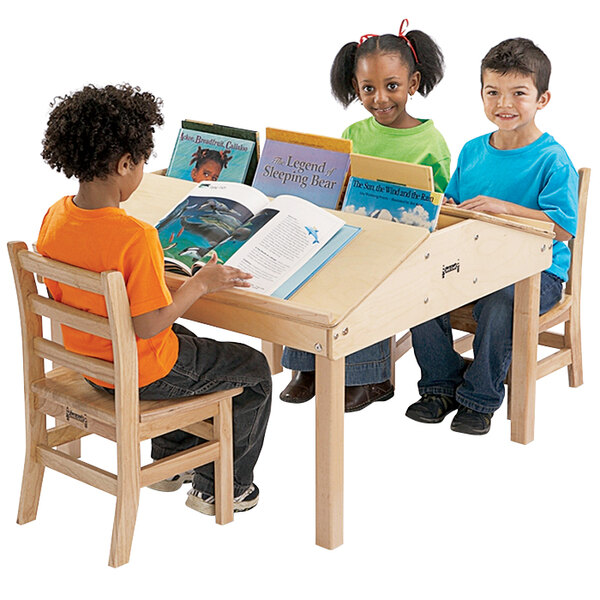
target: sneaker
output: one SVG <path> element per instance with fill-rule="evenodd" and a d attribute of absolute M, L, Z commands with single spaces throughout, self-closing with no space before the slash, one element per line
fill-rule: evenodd
<path fill-rule="evenodd" d="M 153 484 L 148 485 L 147 487 L 157 491 L 172 492 L 177 490 L 182 487 L 183 484 L 192 483 L 194 472 L 193 470 L 189 470 L 182 473 L 178 474 L 171 478 L 163 480 Z"/>
<path fill-rule="evenodd" d="M 407 417 L 422 423 L 441 423 L 448 414 L 459 408 L 458 404 L 453 397 L 435 394 L 424 394 L 419 401 L 409 406 L 405 413 Z"/>
<path fill-rule="evenodd" d="M 489 432 L 491 425 L 491 420 L 494 413 L 481 413 L 461 405 L 451 424 L 451 430 L 462 433 L 473 435 L 482 435 Z"/>
<path fill-rule="evenodd" d="M 203 514 L 210 515 L 215 515 L 215 496 L 192 488 L 188 492 L 188 496 L 185 505 Z M 237 497 L 234 497 L 233 506 L 234 512 L 242 512 L 247 511 L 254 507 L 258 503 L 259 495 L 259 489 L 255 484 L 251 484 L 250 487 Z"/>

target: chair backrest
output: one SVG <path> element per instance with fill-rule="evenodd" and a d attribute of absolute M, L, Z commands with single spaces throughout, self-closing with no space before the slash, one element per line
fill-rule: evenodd
<path fill-rule="evenodd" d="M 8 248 L 15 282 L 21 321 L 25 386 L 26 394 L 30 394 L 31 383 L 45 377 L 44 358 L 54 363 L 114 385 L 117 411 L 122 398 L 137 398 L 138 384 L 137 350 L 127 294 L 122 274 L 116 270 L 97 273 L 43 257 L 29 250 L 24 242 L 8 242 Z M 75 329 L 110 340 L 113 348 L 113 362 L 73 353 L 56 341 L 43 337 L 42 316 Z M 83 290 L 102 295 L 105 300 L 108 317 L 103 317 L 75 308 L 38 294 L 35 274 Z M 130 402 L 131 408 L 138 411 L 137 402 Z"/>
<path fill-rule="evenodd" d="M 570 267 L 568 272 L 569 278 L 565 287 L 566 294 L 572 295 L 576 301 L 580 298 L 581 291 L 583 247 L 584 239 L 586 211 L 590 177 L 591 172 L 591 168 L 582 168 L 578 170 L 579 178 L 578 201 L 578 222 L 576 234 L 568 243 L 571 253 L 571 260 Z"/>

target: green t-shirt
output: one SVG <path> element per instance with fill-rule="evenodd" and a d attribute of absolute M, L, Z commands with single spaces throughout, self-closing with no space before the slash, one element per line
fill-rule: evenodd
<path fill-rule="evenodd" d="M 439 131 L 435 128 L 432 120 L 421 120 L 421 124 L 415 127 L 406 129 L 391 128 L 379 124 L 373 116 L 349 126 L 342 134 L 343 138 L 353 140 L 353 152 L 376 157 L 431 166 L 433 171 L 435 190 L 443 193 L 450 179 L 450 153 L 445 141 Z"/>

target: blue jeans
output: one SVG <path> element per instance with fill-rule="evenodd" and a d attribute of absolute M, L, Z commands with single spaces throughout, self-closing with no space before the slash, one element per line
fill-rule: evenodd
<path fill-rule="evenodd" d="M 474 360 L 465 371 L 465 361 L 454 349 L 449 315 L 446 314 L 412 328 L 412 343 L 416 359 L 421 369 L 421 378 L 418 384 L 419 394 L 439 394 L 454 397 L 459 404 L 482 413 L 492 413 L 500 407 L 504 397 L 504 382 L 509 368 L 512 355 L 512 339 L 514 284 L 477 300 L 473 309 L 473 316 L 477 324 L 473 347 Z M 540 296 L 540 314 L 547 312 L 561 299 L 563 280 L 550 273 L 544 271 L 541 275 Z"/>
<path fill-rule="evenodd" d="M 386 339 L 347 356 L 345 360 L 345 386 L 353 386 L 380 383 L 389 379 L 391 374 L 390 349 L 390 340 Z M 285 347 L 284 349 L 281 363 L 283 367 L 297 371 L 315 371 L 315 359 L 312 353 Z"/>
<path fill-rule="evenodd" d="M 164 377 L 139 389 L 140 400 L 164 399 L 204 394 L 243 386 L 245 391 L 233 398 L 232 407 L 233 416 L 234 496 L 241 494 L 253 483 L 253 471 L 262 447 L 271 406 L 271 374 L 266 358 L 259 352 L 243 344 L 200 338 L 177 322 L 172 327 L 179 340 L 179 352 L 177 360 L 171 371 Z M 176 430 L 152 439 L 151 457 L 156 460 L 193 447 L 206 441 L 198 437 L 180 430 Z M 214 491 L 214 467 L 212 463 L 195 469 L 193 488 L 212 495 Z"/>

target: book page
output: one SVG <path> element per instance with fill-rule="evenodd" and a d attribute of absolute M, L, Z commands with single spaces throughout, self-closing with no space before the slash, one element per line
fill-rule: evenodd
<path fill-rule="evenodd" d="M 156 225 L 167 264 L 170 260 L 180 266 L 191 268 L 194 264 L 212 248 L 228 237 L 268 204 L 268 199 L 262 192 L 244 184 L 227 182 L 201 182 L 172 210 Z"/>
<path fill-rule="evenodd" d="M 268 215 L 267 221 L 225 264 L 239 268 L 254 275 L 250 282 L 252 291 L 270 295 L 276 289 L 322 247 L 344 224 L 343 220 L 317 207 L 310 202 L 291 196 L 279 196 L 262 212 Z"/>

